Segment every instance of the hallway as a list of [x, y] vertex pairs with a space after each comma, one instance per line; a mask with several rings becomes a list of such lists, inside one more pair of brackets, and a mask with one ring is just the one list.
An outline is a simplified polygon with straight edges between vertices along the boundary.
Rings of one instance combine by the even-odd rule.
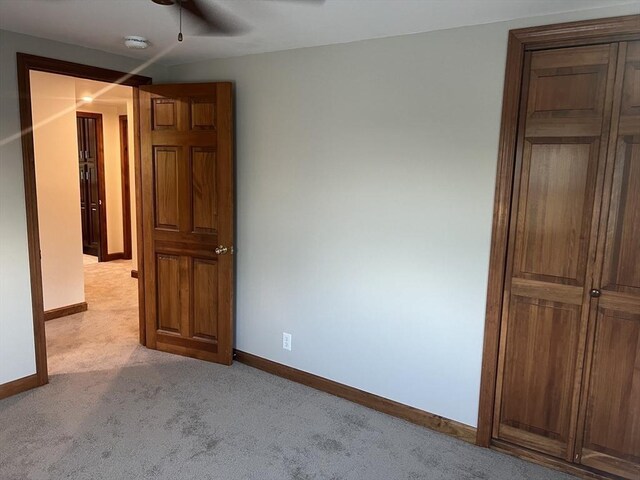
[[85, 292], [88, 311], [45, 322], [49, 376], [111, 368], [128, 358], [140, 346], [138, 342], [138, 315], [137, 280], [130, 277], [132, 260], [120, 260], [99, 263], [91, 261], [90, 256], [84, 266], [85, 280]]

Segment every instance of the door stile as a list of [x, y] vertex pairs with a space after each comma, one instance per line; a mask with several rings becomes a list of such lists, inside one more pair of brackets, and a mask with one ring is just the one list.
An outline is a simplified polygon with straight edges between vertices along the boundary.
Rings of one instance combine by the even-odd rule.
[[[603, 354], [606, 366], [607, 353], [611, 354], [614, 350], [599, 352], [606, 344], [598, 343], [602, 332], [614, 332], [611, 322], [624, 317], [631, 324], [640, 321], [640, 299], [637, 285], [619, 288], [622, 284], [609, 284], [612, 278], [606, 278], [614, 267], [611, 263], [609, 244], [620, 225], [615, 223], [625, 189], [620, 187], [625, 180], [632, 181], [617, 170], [624, 152], [622, 136], [631, 136], [637, 146], [640, 135], [640, 125], [637, 112], [629, 112], [630, 99], [626, 75], [629, 65], [640, 66], [638, 51], [639, 42], [620, 43], [616, 74], [616, 83], [608, 147], [603, 199], [595, 264], [593, 288], [601, 290], [602, 296], [591, 299], [592, 310], [589, 321], [589, 335], [585, 360], [584, 385], [581, 396], [577, 430], [576, 455], [577, 461], [590, 467], [611, 472], [625, 478], [636, 478], [640, 473], [638, 462], [640, 452], [635, 451], [631, 458], [625, 458], [624, 449], [630, 450], [633, 440], [628, 437], [619, 445], [620, 450], [592, 447], [596, 445], [612, 446], [605, 442], [600, 444], [590, 439], [593, 431], [598, 432], [593, 423], [592, 411], [594, 407], [592, 403], [598, 394], [602, 397], [602, 389], [599, 393], [594, 384], [603, 373], [601, 363]], [[632, 405], [637, 401], [637, 390], [633, 395], [631, 383], [624, 388], [628, 389], [626, 403]], [[626, 357], [618, 365], [622, 368], [632, 369], [632, 358]], [[637, 428], [637, 418], [630, 416], [625, 419]], [[614, 417], [610, 421], [619, 426], [621, 417]], [[630, 434], [632, 427], [628, 423], [626, 434]], [[621, 342], [616, 344], [616, 350], [624, 346]], [[636, 368], [639, 354], [636, 349]], [[622, 388], [622, 384], [614, 384], [617, 388]], [[622, 431], [616, 430], [618, 434], [622, 438]], [[635, 61], [628, 59], [634, 54]], [[614, 381], [621, 382], [620, 376]], [[607, 313], [614, 314], [607, 318]], [[613, 404], [610, 408], [615, 411]]]
[[138, 253], [144, 266], [144, 276], [143, 280], [145, 293], [144, 299], [145, 333], [146, 347], [156, 350], [156, 333], [155, 324], [148, 320], [156, 318], [157, 314], [156, 300], [157, 294], [155, 278], [156, 278], [156, 266], [153, 257], [145, 253], [153, 251], [153, 229], [155, 214], [155, 204], [148, 199], [153, 199], [153, 182], [148, 180], [155, 178], [151, 159], [152, 151], [151, 137], [148, 133], [151, 129], [150, 121], [151, 115], [151, 94], [143, 89], [138, 89], [139, 99], [140, 147], [140, 173], [142, 192], [141, 198], [143, 203], [141, 210], [144, 245], [143, 250]]
[[[574, 462], [580, 463], [584, 432], [588, 391], [588, 381], [591, 371], [591, 364], [593, 353], [597, 312], [597, 299], [593, 299], [589, 314], [587, 338], [585, 343], [584, 364], [582, 379], [583, 388], [580, 397], [580, 401], [576, 426], [576, 439], [574, 449]], [[622, 82], [624, 69], [624, 59], [626, 51], [626, 44], [622, 43], [619, 48], [616, 66], [616, 73], [614, 90], [613, 107], [611, 111], [611, 116], [609, 142], [607, 148], [606, 167], [604, 176], [605, 192], [610, 192], [613, 175], [615, 156], [616, 133], [618, 128], [621, 99]], [[602, 275], [602, 260], [604, 256], [604, 246], [606, 235], [600, 234], [606, 230], [610, 200], [610, 195], [604, 194], [602, 201], [599, 223], [596, 251], [593, 260], [592, 288], [595, 287]]]
[[[521, 95], [519, 105], [516, 148], [515, 149], [515, 166], [513, 174], [513, 190], [511, 198], [510, 214], [507, 245], [512, 244], [512, 239], [516, 236], [519, 199], [520, 199], [522, 183], [519, 179], [521, 178], [524, 141], [524, 129], [526, 118], [526, 107], [529, 91], [531, 56], [531, 52], [524, 52]], [[495, 438], [499, 432], [505, 357], [509, 310], [511, 294], [511, 280], [515, 253], [514, 248], [507, 248], [507, 254], [505, 272], [505, 279], [502, 303], [501, 323], [498, 352], [497, 378], [492, 431], [492, 437]]]
[[[223, 183], [219, 198], [220, 202], [218, 209], [218, 220], [220, 227], [220, 245], [230, 245], [231, 251], [226, 255], [222, 255], [218, 257], [220, 276], [218, 284], [218, 296], [220, 300], [218, 304], [218, 318], [234, 318], [234, 270], [235, 257], [234, 250], [235, 241], [234, 208], [235, 204], [234, 181]], [[229, 140], [218, 142], [216, 155], [219, 160], [216, 167], [217, 178], [235, 178], [234, 167], [234, 150], [233, 133], [234, 129], [233, 104], [233, 85], [229, 83], [217, 83], [216, 88], [216, 116], [218, 120], [217, 132], [219, 138]], [[218, 343], [220, 350], [220, 356], [228, 366], [232, 363], [233, 355], [234, 335], [233, 322], [222, 322], [219, 326], [219, 334], [222, 341]]]
[[590, 234], [588, 258], [586, 268], [578, 346], [576, 371], [571, 408], [571, 423], [566, 458], [567, 462], [577, 462], [576, 449], [576, 442], [581, 395], [583, 385], [584, 371], [590, 321], [595, 311], [590, 292], [594, 285], [595, 276], [598, 268], [597, 261], [598, 242], [600, 231], [600, 218], [604, 206], [603, 194], [606, 176], [608, 168], [609, 142], [612, 119], [613, 101], [617, 77], [619, 54], [618, 44], [610, 44], [610, 61], [607, 74], [606, 90], [600, 140], [598, 167], [596, 175], [597, 180], [595, 190], [593, 211]]

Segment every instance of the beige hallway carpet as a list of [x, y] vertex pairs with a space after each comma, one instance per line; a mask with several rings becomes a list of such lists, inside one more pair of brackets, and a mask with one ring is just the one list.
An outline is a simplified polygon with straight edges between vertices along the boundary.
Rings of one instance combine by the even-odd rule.
[[138, 345], [136, 290], [138, 282], [130, 277], [130, 261], [86, 265], [87, 312], [47, 322], [50, 385], [0, 401], [0, 480], [64, 479], [83, 480], [113, 479], [220, 480], [402, 480], [516, 479], [545, 480], [574, 478], [520, 460], [477, 447], [237, 363], [226, 367], [145, 349]]

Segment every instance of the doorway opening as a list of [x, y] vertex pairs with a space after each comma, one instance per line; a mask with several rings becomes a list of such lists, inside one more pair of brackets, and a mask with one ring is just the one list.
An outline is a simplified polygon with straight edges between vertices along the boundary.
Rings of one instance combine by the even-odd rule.
[[127, 180], [133, 172], [122, 169], [134, 164], [128, 160], [128, 137], [135, 135], [127, 118], [133, 115], [133, 87], [117, 85], [44, 72], [32, 71], [30, 75], [38, 214], [44, 312], [45, 321], [56, 320], [45, 325], [48, 346], [47, 352], [51, 373], [69, 373], [81, 370], [85, 359], [107, 355], [100, 363], [108, 364], [108, 350], [99, 346], [105, 336], [110, 337], [109, 348], [115, 345], [137, 346], [137, 281], [130, 276], [133, 266], [131, 245], [125, 250], [125, 230], [131, 231], [130, 221], [136, 219], [130, 205], [122, 200], [135, 194], [135, 186]]
[[[36, 354], [36, 386], [48, 383], [47, 350], [44, 321], [88, 310], [84, 294], [98, 302], [126, 298], [128, 306], [100, 304], [98, 310], [108, 313], [108, 309], [128, 309], [128, 331], [134, 342], [144, 343], [143, 301], [145, 292], [131, 277], [139, 272], [137, 254], [142, 238], [138, 214], [139, 202], [130, 202], [140, 187], [136, 167], [139, 163], [139, 148], [137, 136], [137, 86], [151, 84], [151, 78], [18, 53], [18, 67], [30, 266]], [[94, 338], [98, 327], [94, 317], [90, 325], [82, 325], [84, 314], [69, 318], [77, 323], [65, 332], [61, 321], [48, 323], [47, 330], [62, 330], [63, 336], [52, 335], [50, 346], [68, 344], [70, 333], [86, 332]], [[84, 252], [83, 230], [90, 231], [88, 249]], [[126, 291], [115, 291], [118, 286], [127, 285], [123, 278], [130, 282]], [[46, 86], [38, 92], [40, 81]]]

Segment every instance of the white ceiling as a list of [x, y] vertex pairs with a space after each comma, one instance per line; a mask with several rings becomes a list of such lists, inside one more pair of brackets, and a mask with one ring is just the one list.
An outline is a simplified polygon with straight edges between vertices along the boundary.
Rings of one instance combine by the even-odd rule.
[[[327, 0], [323, 3], [291, 0], [201, 0], [223, 7], [227, 12], [239, 17], [252, 29], [242, 36], [228, 38], [191, 36], [197, 27], [185, 18], [184, 26], [185, 40], [179, 45], [177, 41], [178, 20], [172, 7], [160, 6], [149, 0], [0, 0], [0, 28], [8, 30], [80, 45], [141, 59], [156, 57], [157, 62], [167, 65], [191, 62], [205, 59], [235, 56], [414, 33], [599, 7], [636, 3], [638, 0]], [[140, 35], [149, 39], [153, 46], [145, 51], [127, 50], [122, 43], [124, 35]]]

